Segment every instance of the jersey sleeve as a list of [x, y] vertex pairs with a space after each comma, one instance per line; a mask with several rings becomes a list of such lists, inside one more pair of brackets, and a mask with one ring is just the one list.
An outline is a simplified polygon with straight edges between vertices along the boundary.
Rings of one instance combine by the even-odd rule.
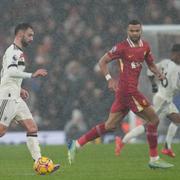
[[18, 78], [23, 78], [23, 79], [27, 78], [31, 78], [32, 74], [33, 73], [29, 73], [21, 71], [18, 69], [19, 59], [18, 54], [5, 53], [7, 54], [5, 54], [7, 61], [7, 74], [9, 77]]
[[107, 53], [110, 58], [113, 59], [117, 59], [122, 57], [123, 51], [123, 47], [120, 43], [118, 44], [117, 44], [113, 47], [112, 48], [109, 52], [108, 50], [108, 53]]
[[18, 56], [14, 54], [7, 53], [5, 54], [7, 61], [7, 68], [9, 69], [11, 67], [18, 67]]
[[147, 43], [147, 48], [145, 56], [145, 60], [148, 65], [150, 65], [154, 60], [151, 50], [149, 45]]

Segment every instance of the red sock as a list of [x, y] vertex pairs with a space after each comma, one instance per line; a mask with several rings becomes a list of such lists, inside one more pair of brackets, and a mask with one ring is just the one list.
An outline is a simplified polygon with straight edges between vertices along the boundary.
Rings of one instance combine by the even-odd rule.
[[105, 123], [100, 123], [102, 124], [99, 124], [94, 127], [89, 131], [85, 134], [83, 135], [77, 140], [80, 145], [81, 146], [82, 146], [88, 142], [97, 138], [98, 137], [99, 137], [105, 133], [107, 132], [105, 128]]
[[150, 157], [154, 157], [158, 156], [158, 152], [157, 147], [158, 143], [157, 142], [157, 125], [152, 124], [148, 124], [146, 129], [146, 133], [147, 139], [149, 146], [150, 150], [149, 151]]

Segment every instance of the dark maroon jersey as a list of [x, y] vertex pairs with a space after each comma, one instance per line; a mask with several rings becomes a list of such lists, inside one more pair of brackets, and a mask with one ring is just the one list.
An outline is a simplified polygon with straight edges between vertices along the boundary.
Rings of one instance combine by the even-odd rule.
[[119, 87], [120, 89], [128, 93], [131, 93], [137, 91], [138, 82], [140, 73], [142, 68], [142, 64], [145, 60], [147, 64], [151, 64], [152, 63], [154, 59], [153, 59], [149, 45], [147, 42], [140, 40], [139, 43], [139, 47], [135, 47], [132, 41], [128, 38], [124, 41], [119, 43], [112, 48], [108, 53], [109, 57], [113, 60], [114, 59], [118, 59], [120, 63], [120, 68]]

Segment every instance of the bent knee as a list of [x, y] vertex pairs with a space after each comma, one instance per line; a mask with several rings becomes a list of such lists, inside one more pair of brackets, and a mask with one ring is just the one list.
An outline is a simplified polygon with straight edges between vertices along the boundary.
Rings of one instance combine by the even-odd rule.
[[33, 133], [37, 133], [38, 131], [38, 130], [37, 126], [30, 126], [32, 127], [27, 127], [27, 133], [29, 134]]
[[116, 124], [112, 123], [110, 123], [106, 122], [105, 125], [106, 130], [110, 131], [114, 131], [116, 128]]
[[2, 131], [1, 133], [0, 131], [0, 137], [3, 137], [5, 135], [6, 131]]
[[1, 124], [0, 125], [0, 137], [4, 136], [7, 130], [7, 127]]

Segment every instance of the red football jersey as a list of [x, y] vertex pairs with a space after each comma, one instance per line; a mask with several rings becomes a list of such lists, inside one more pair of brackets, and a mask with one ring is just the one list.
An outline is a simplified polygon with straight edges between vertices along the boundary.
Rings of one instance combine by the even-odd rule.
[[120, 89], [126, 91], [124, 92], [131, 93], [137, 91], [138, 82], [139, 76], [142, 68], [142, 64], [145, 60], [147, 64], [151, 64], [152, 63], [154, 59], [153, 59], [149, 45], [147, 42], [140, 40], [139, 43], [139, 47], [135, 47], [132, 41], [128, 38], [124, 41], [119, 43], [112, 48], [108, 53], [109, 57], [113, 60], [114, 59], [118, 59], [120, 63], [120, 68], [119, 87]]

